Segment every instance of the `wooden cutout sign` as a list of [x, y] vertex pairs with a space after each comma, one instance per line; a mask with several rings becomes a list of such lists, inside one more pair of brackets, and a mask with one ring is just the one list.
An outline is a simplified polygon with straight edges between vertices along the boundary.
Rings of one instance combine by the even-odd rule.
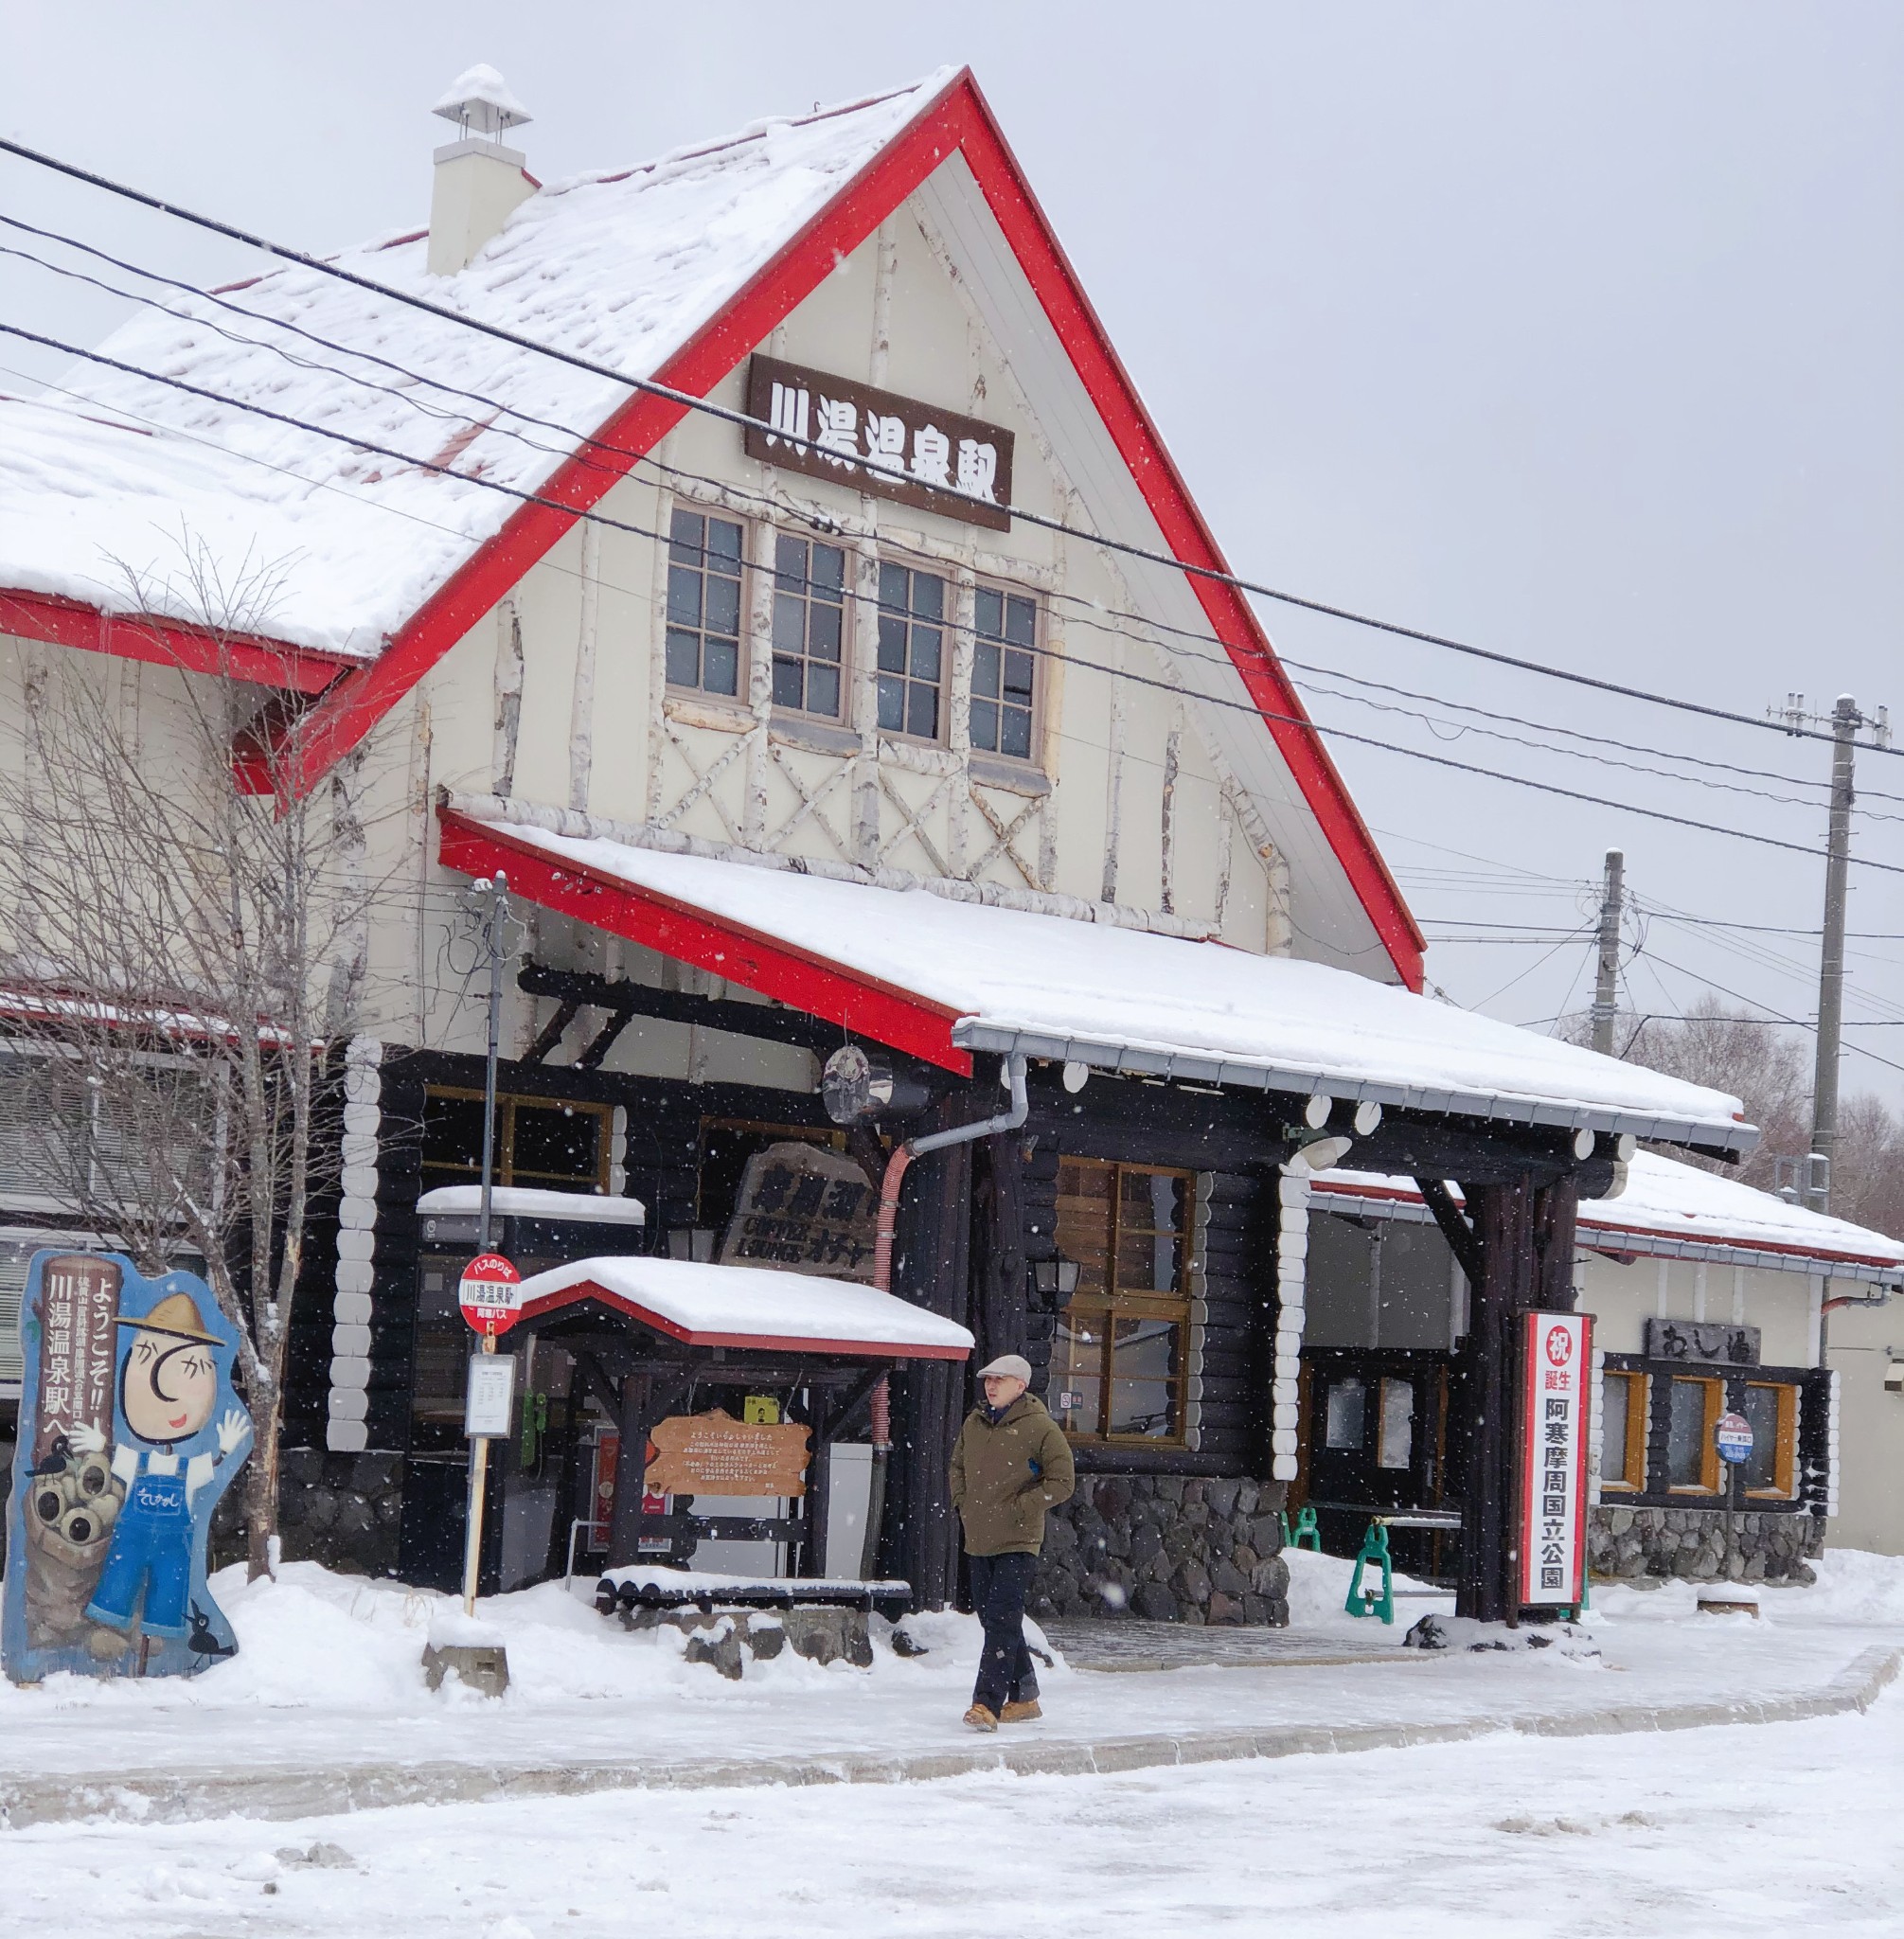
[[649, 1491], [746, 1497], [799, 1497], [805, 1494], [810, 1428], [798, 1425], [750, 1425], [738, 1421], [721, 1409], [698, 1415], [669, 1417], [653, 1428], [650, 1437], [657, 1451], [646, 1468], [645, 1485]]

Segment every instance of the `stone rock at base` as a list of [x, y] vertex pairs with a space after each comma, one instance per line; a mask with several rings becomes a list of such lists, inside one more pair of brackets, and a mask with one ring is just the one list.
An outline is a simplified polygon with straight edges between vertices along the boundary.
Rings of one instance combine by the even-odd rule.
[[1218, 1591], [1213, 1592], [1209, 1600], [1207, 1621], [1212, 1625], [1241, 1625], [1245, 1619], [1244, 1604], [1240, 1596], [1233, 1596]]
[[1228, 1559], [1218, 1560], [1210, 1572], [1213, 1588], [1213, 1601], [1217, 1594], [1231, 1598], [1239, 1598], [1252, 1590], [1252, 1581]]
[[1258, 1487], [1255, 1482], [1246, 1480], [1239, 1484], [1234, 1513], [1247, 1520], [1255, 1514], [1259, 1499]]
[[1290, 1577], [1289, 1563], [1280, 1556], [1275, 1556], [1257, 1565], [1252, 1574], [1250, 1587], [1255, 1593], [1272, 1600], [1287, 1598]]
[[1272, 1627], [1288, 1627], [1290, 1617], [1289, 1602], [1283, 1597], [1265, 1598], [1267, 1609], [1267, 1623]]
[[1185, 1561], [1172, 1579], [1172, 1585], [1181, 1598], [1187, 1603], [1200, 1606], [1208, 1603], [1212, 1586], [1208, 1573], [1199, 1564], [1193, 1561]]
[[452, 1673], [467, 1687], [485, 1697], [499, 1697], [507, 1689], [509, 1679], [506, 1647], [491, 1644], [426, 1645], [422, 1660], [428, 1688], [437, 1691]]
[[1209, 1484], [1206, 1498], [1210, 1511], [1215, 1518], [1225, 1521], [1234, 1513], [1241, 1485], [1240, 1480], [1216, 1480]]
[[1175, 1622], [1179, 1620], [1178, 1607], [1175, 1599], [1162, 1583], [1145, 1580], [1138, 1585], [1132, 1597], [1135, 1615], [1146, 1620], [1160, 1622]]

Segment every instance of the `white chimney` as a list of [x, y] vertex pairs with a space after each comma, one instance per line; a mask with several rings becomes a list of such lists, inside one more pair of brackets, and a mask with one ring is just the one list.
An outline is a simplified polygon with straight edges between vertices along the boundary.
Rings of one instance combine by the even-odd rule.
[[479, 63], [459, 76], [432, 111], [459, 127], [459, 139], [436, 150], [426, 268], [432, 275], [451, 275], [462, 270], [501, 228], [511, 211], [535, 192], [536, 184], [525, 174], [525, 156], [502, 145], [499, 137], [505, 131], [531, 119], [496, 70]]

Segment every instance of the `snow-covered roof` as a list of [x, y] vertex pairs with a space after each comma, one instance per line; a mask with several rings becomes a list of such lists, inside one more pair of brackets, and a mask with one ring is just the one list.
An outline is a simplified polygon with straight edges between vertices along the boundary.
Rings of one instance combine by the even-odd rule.
[[[490, 1206], [496, 1216], [639, 1226], [646, 1222], [646, 1211], [642, 1202], [631, 1198], [518, 1186], [492, 1186]], [[416, 1202], [419, 1213], [437, 1216], [472, 1216], [480, 1213], [482, 1192], [479, 1183], [438, 1186], [423, 1193]]]
[[794, 994], [810, 1009], [814, 988], [761, 987], [743, 939], [756, 939], [867, 992], [911, 1002], [925, 1022], [939, 1017], [951, 1046], [1074, 1060], [1103, 1068], [1359, 1100], [1500, 1120], [1747, 1147], [1755, 1140], [1736, 1099], [1322, 964], [1259, 955], [1223, 946], [988, 904], [974, 886], [971, 900], [611, 841], [572, 837], [514, 822], [480, 830], [597, 881], [639, 890], [652, 907], [691, 911], [731, 932], [738, 945], [710, 968], [766, 995]]
[[575, 1261], [525, 1279], [518, 1294], [522, 1316], [530, 1320], [589, 1298], [601, 1302], [684, 1343], [898, 1358], [964, 1359], [972, 1349], [974, 1338], [965, 1327], [888, 1293], [857, 1283], [764, 1269], [655, 1258], [609, 1257]]
[[[285, 267], [224, 293], [231, 309], [193, 296], [162, 292], [171, 313], [143, 311], [99, 347], [105, 355], [217, 393], [223, 404], [87, 364], [71, 370], [45, 400], [0, 399], [0, 586], [54, 595], [119, 613], [137, 609], [125, 572], [148, 575], [158, 615], [202, 620], [178, 552], [183, 533], [232, 579], [247, 560], [279, 579], [270, 612], [251, 623], [297, 647], [367, 658], [520, 505], [474, 479], [537, 491], [577, 449], [579, 437], [515, 420], [516, 436], [467, 403], [296, 336], [292, 325], [585, 436], [601, 427], [632, 393], [623, 386], [299, 267]], [[774, 119], [635, 169], [580, 176], [540, 188], [459, 275], [428, 276], [424, 235], [392, 235], [335, 257], [342, 268], [643, 378], [729, 301], [949, 78], [942, 72], [911, 88], [797, 119]], [[449, 477], [248, 413], [245, 402], [457, 471]]]
[[[1762, 1263], [1802, 1269], [1815, 1261], [1844, 1276], [1904, 1282], [1904, 1243], [1847, 1221], [1817, 1213], [1731, 1179], [1643, 1149], [1630, 1161], [1625, 1190], [1615, 1199], [1581, 1201], [1577, 1219], [1582, 1242], [1599, 1250], [1690, 1256], [1757, 1254]], [[1422, 1203], [1413, 1179], [1340, 1169], [1317, 1176], [1312, 1184], [1319, 1203], [1334, 1199], [1368, 1211], [1382, 1201], [1413, 1208]]]

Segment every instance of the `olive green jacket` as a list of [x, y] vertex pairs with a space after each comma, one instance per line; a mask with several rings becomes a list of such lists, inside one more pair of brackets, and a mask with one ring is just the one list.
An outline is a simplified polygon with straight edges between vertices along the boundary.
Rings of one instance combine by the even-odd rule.
[[1041, 1401], [1027, 1393], [1017, 1398], [994, 1426], [984, 1407], [974, 1408], [962, 1425], [951, 1461], [951, 1498], [962, 1520], [967, 1554], [987, 1557], [1013, 1553], [1038, 1554], [1042, 1546], [1045, 1510], [1069, 1499], [1075, 1488], [1075, 1467], [1068, 1440]]

